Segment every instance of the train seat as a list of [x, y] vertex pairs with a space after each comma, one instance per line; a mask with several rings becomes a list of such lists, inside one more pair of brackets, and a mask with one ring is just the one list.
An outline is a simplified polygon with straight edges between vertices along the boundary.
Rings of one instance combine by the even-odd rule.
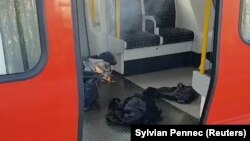
[[167, 28], [160, 28], [159, 33], [163, 38], [163, 44], [169, 44], [182, 42], [193, 41], [194, 37], [194, 33], [192, 31], [185, 29], [181, 28], [169, 27]]
[[[194, 39], [194, 32], [190, 30], [182, 28], [175, 27], [176, 17], [175, 0], [156, 0], [158, 1], [152, 0], [144, 0], [144, 16], [146, 21], [145, 22], [145, 31], [148, 31], [152, 33], [152, 32], [159, 35], [163, 37], [163, 44], [168, 44], [184, 42], [193, 41]], [[149, 17], [151, 18], [146, 18]]]
[[121, 39], [125, 41], [127, 43], [126, 48], [127, 49], [131, 49], [148, 47], [160, 45], [161, 44], [160, 39], [161, 41], [160, 36], [154, 34], [149, 32], [145, 31], [142, 30], [142, 19], [141, 2], [138, 0], [121, 0]]
[[[175, 7], [175, 1], [173, 0], [120, 0], [120, 9], [113, 6], [113, 11], [110, 7], [106, 16], [108, 19], [107, 24], [109, 28], [108, 29], [113, 32], [116, 27], [116, 37], [112, 36], [107, 36], [108, 46], [109, 50], [114, 54], [118, 63], [114, 68], [114, 70], [122, 74], [129, 75], [139, 74], [171, 68], [171, 66], [176, 67], [183, 65], [187, 65], [181, 63], [177, 65], [167, 64], [170, 60], [175, 59], [175, 60], [179, 59], [179, 63], [180, 61], [188, 59], [189, 55], [188, 53], [192, 51], [194, 37], [194, 33], [187, 29], [175, 27], [176, 14]], [[141, 71], [130, 68], [135, 68], [132, 66], [138, 66], [140, 64], [145, 68]], [[115, 16], [113, 13], [114, 10], [117, 10]], [[116, 19], [115, 24], [112, 19]], [[166, 64], [163, 68], [161, 64]]]
[[122, 36], [121, 38], [126, 41], [127, 45], [127, 50], [131, 49], [147, 47], [156, 46], [160, 44], [160, 36], [155, 35], [148, 32], [133, 32], [135, 33], [131, 33], [127, 35]]

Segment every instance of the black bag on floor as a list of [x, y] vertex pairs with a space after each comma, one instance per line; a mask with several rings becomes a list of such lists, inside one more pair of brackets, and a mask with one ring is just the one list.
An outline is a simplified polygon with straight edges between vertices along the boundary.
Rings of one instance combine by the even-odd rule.
[[170, 88], [168, 88], [166, 87], [158, 89], [158, 93], [159, 97], [170, 100], [175, 101], [181, 104], [188, 104], [192, 102], [198, 97], [199, 97], [199, 94], [195, 92], [195, 90], [190, 86], [186, 86], [181, 83], [176, 87]]
[[161, 118], [161, 110], [159, 110], [154, 101], [150, 96], [143, 94], [144, 95], [137, 94], [133, 95], [135, 96], [129, 97], [122, 103], [121, 104], [121, 100], [116, 98], [112, 100], [110, 104], [109, 105], [108, 113], [106, 117], [107, 121], [113, 123], [120, 125], [124, 125], [141, 124], [149, 124], [154, 123], [160, 120]]

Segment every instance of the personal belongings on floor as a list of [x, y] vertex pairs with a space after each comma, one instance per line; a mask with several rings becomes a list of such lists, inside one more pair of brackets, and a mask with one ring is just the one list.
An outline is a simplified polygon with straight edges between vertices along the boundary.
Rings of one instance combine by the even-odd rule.
[[191, 86], [185, 86], [185, 85], [181, 83], [176, 87], [168, 88], [166, 87], [160, 88], [157, 90], [159, 97], [169, 100], [175, 101], [181, 104], [189, 104], [195, 100], [199, 95]]
[[85, 111], [90, 110], [98, 97], [99, 93], [99, 90], [100, 78], [99, 74], [92, 72], [88, 72], [84, 71], [83, 73], [84, 77], [83, 76], [84, 86], [84, 97], [85, 103], [84, 101], [85, 106], [84, 104]]
[[112, 72], [111, 65], [115, 65], [116, 63], [116, 61], [114, 57], [111, 53], [107, 52], [106, 52], [99, 55], [94, 56], [90, 56], [89, 58], [83, 60], [83, 70], [86, 71], [95, 72], [101, 75], [103, 80], [105, 80], [109, 82], [115, 82], [112, 79]]
[[146, 89], [143, 93], [143, 95], [145, 95], [149, 97], [155, 98], [159, 98], [159, 94], [156, 88], [154, 88], [150, 87]]
[[113, 99], [110, 103], [108, 109], [108, 113], [106, 117], [107, 121], [110, 123], [114, 123], [120, 125], [144, 124], [152, 124], [157, 122], [161, 120], [161, 112], [156, 105], [154, 100], [154, 96], [149, 94], [146, 89], [143, 94], [135, 94], [135, 95], [124, 100], [123, 104], [120, 99], [116, 98]]
[[100, 59], [102, 59], [106, 62], [107, 62], [111, 65], [116, 65], [117, 63], [117, 62], [114, 57], [110, 52], [105, 52], [99, 55]]

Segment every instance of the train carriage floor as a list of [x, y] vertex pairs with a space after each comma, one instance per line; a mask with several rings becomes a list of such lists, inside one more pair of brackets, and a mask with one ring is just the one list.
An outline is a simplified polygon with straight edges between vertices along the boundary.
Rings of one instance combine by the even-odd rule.
[[[125, 141], [130, 140], [130, 127], [125, 127], [107, 124], [105, 117], [107, 113], [109, 102], [114, 98], [119, 98], [123, 100], [128, 97], [136, 93], [142, 93], [143, 89], [130, 81], [126, 79], [121, 76], [117, 76], [116, 81], [118, 82], [111, 84], [102, 82], [99, 89], [100, 93], [99, 92], [99, 97], [96, 103], [90, 111], [85, 112], [83, 122], [83, 133], [84, 141], [107, 141], [105, 140], [114, 141]], [[156, 99], [157, 106], [162, 110], [162, 120], [159, 124], [163, 125], [180, 124], [198, 124], [200, 120], [188, 114], [166, 102], [160, 99]]]

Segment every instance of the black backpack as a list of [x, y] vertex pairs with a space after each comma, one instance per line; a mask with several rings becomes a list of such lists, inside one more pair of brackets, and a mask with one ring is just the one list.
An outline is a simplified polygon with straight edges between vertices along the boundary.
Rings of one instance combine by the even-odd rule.
[[169, 88], [165, 87], [158, 89], [158, 93], [159, 97], [170, 100], [178, 102], [180, 104], [189, 104], [195, 100], [195, 99], [199, 97], [199, 94], [190, 86], [185, 86], [184, 84], [180, 83], [177, 87]]
[[114, 123], [120, 125], [144, 124], [150, 124], [155, 123], [161, 120], [161, 112], [156, 105], [154, 100], [154, 96], [149, 95], [146, 90], [142, 95], [140, 94], [135, 94], [134, 96], [126, 98], [123, 103], [122, 103], [120, 99], [116, 98], [111, 101], [109, 105], [108, 112], [106, 118], [109, 123]]

